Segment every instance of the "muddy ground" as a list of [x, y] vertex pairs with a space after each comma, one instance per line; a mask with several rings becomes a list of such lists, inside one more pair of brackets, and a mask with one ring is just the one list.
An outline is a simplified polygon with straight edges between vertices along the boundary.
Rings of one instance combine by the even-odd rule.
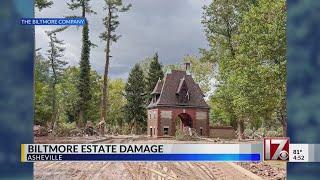
[[[268, 163], [237, 163], [215, 162], [211, 163], [205, 162], [36, 162], [34, 165], [34, 179], [79, 179], [83, 180], [100, 179], [110, 179], [114, 180], [123, 179], [127, 180], [154, 179], [181, 179], [185, 180], [192, 179], [234, 179], [238, 180], [247, 179], [285, 179], [285, 163], [277, 163], [277, 165]], [[86, 137], [60, 137], [56, 138], [44, 137], [35, 137], [35, 143], [104, 143], [108, 144], [113, 143], [155, 143], [155, 139], [150, 138], [143, 136], [111, 136], [107, 137], [91, 136]], [[244, 141], [240, 142], [235, 140], [204, 139], [196, 141], [178, 141], [171, 138], [166, 138], [164, 139], [157, 139], [156, 143], [210, 143], [247, 143], [252, 142]]]

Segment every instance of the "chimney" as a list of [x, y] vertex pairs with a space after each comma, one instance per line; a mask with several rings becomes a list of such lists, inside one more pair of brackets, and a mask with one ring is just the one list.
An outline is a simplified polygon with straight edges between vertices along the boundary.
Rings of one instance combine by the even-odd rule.
[[184, 64], [184, 68], [186, 69], [183, 69], [187, 72], [190, 72], [190, 64], [191, 63], [187, 62], [185, 63]]

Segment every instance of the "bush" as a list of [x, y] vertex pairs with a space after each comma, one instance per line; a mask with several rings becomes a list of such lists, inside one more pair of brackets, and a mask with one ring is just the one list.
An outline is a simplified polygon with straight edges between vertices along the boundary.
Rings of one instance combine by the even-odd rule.
[[57, 136], [70, 136], [72, 130], [76, 129], [76, 122], [68, 123], [62, 122], [61, 121], [58, 125], [56, 133]]
[[246, 138], [252, 139], [253, 137], [253, 135], [254, 131], [250, 129], [245, 129], [244, 132], [245, 139]]
[[265, 128], [259, 128], [258, 130], [253, 133], [253, 137], [256, 138], [260, 139], [264, 137], [265, 137], [265, 136], [267, 132]]
[[180, 128], [176, 130], [175, 137], [176, 140], [185, 141], [192, 141], [199, 140], [199, 137], [195, 129], [187, 127], [185, 127], [181, 130]]
[[178, 140], [183, 140], [184, 138], [184, 134], [181, 129], [176, 129], [175, 135], [175, 139]]
[[280, 137], [281, 136], [283, 135], [283, 131], [282, 127], [278, 127], [277, 130], [276, 130]]
[[280, 134], [276, 131], [269, 131], [266, 133], [266, 137], [278, 137], [279, 135]]

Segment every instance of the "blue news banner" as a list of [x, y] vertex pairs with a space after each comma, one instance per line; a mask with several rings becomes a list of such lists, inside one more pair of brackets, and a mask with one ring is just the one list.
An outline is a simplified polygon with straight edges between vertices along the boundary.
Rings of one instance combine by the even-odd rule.
[[52, 161], [235, 161], [261, 161], [262, 153], [262, 144], [21, 144], [21, 162]]
[[72, 25], [76, 25], [81, 26], [85, 24], [86, 22], [85, 18], [82, 18], [79, 17], [75, 18], [23, 18], [20, 20], [20, 24], [23, 25], [63, 25], [67, 26]]

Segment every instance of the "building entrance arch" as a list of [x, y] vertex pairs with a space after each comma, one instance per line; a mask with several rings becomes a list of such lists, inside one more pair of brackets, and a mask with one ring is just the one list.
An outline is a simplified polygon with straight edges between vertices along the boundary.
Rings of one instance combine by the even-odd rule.
[[188, 127], [192, 128], [193, 127], [192, 120], [191, 116], [189, 114], [185, 113], [180, 113], [177, 117], [176, 122], [176, 126], [180, 128], [181, 129], [185, 128], [183, 127]]

